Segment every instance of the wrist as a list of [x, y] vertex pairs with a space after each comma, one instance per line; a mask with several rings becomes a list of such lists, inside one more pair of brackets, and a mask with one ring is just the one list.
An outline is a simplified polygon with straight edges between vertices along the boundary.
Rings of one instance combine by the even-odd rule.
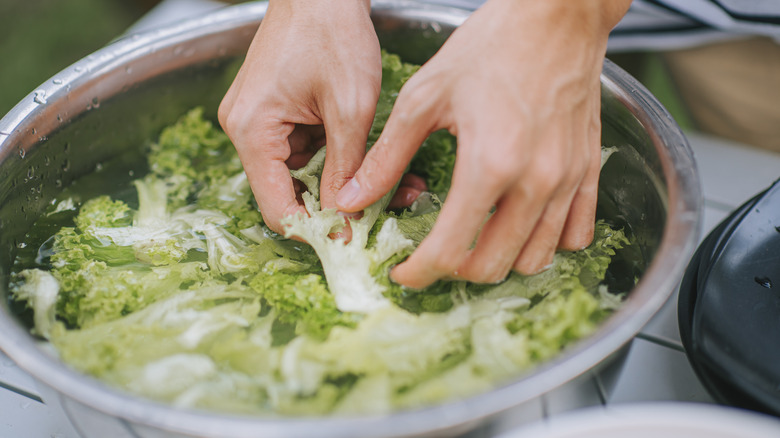
[[339, 0], [335, 1], [331, 0], [269, 0], [269, 9], [278, 9], [287, 11], [289, 13], [310, 12], [315, 11], [328, 14], [333, 13], [340, 13], [344, 11], [352, 11], [369, 15], [371, 10], [371, 0]]
[[605, 38], [614, 27], [623, 17], [631, 4], [631, 0], [488, 0], [482, 8], [494, 10], [494, 16], [506, 18], [524, 26], [532, 23], [538, 27], [550, 27], [567, 32], [572, 31], [583, 31], [588, 34]]

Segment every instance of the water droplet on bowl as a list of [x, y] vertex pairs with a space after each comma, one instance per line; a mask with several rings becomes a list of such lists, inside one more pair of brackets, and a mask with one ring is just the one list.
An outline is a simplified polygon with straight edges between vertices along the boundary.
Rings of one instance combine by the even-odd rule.
[[38, 90], [34, 91], [34, 97], [33, 99], [35, 103], [40, 104], [46, 104], [47, 102], [46, 95], [46, 91], [41, 89], [42, 90]]
[[64, 82], [60, 79], [53, 79], [52, 81], [53, 83], [58, 85], [63, 83]]
[[24, 159], [26, 154], [26, 153], [25, 149], [21, 148], [20, 150], [19, 148], [19, 155], [21, 159]]
[[770, 278], [762, 276], [756, 276], [754, 279], [756, 283], [765, 288], [772, 288], [772, 282]]

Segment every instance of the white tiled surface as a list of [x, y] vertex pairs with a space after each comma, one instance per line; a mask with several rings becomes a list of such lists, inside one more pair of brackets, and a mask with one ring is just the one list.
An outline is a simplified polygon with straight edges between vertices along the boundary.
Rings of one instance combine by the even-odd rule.
[[[579, 397], [588, 397], [588, 391], [592, 391], [590, 400], [571, 400], [568, 393], [552, 393], [544, 399], [539, 408], [554, 422], [556, 414], [571, 410], [574, 406], [655, 401], [682, 401], [712, 403], [711, 399], [696, 377], [689, 364], [682, 348], [678, 331], [676, 309], [677, 298], [675, 293], [662, 309], [632, 343], [626, 355], [615, 365], [594, 376], [586, 376], [579, 384], [590, 390], [579, 392]], [[705, 198], [703, 236], [732, 210], [769, 185], [780, 176], [780, 155], [689, 132], [689, 139], [697, 160]], [[76, 432], [40, 400], [34, 382], [7, 357], [0, 352], [0, 438], [50, 437], [55, 438], [79, 438]]]

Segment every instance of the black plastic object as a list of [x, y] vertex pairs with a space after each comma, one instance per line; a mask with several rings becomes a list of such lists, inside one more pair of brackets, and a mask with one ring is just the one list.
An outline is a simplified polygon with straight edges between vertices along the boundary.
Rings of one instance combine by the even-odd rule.
[[748, 201], [726, 218], [705, 238], [692, 258], [680, 287], [678, 315], [681, 338], [691, 365], [714, 399], [722, 403], [760, 411], [780, 416], [780, 183], [776, 183]]

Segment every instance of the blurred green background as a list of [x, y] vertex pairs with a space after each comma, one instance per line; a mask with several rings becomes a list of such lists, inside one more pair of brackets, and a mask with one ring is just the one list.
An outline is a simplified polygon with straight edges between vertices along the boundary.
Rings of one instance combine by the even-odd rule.
[[4, 115], [25, 96], [49, 78], [76, 61], [100, 48], [121, 34], [156, 3], [152, 0], [0, 0], [0, 70], [0, 115]]
[[[0, 0], [0, 89], [0, 117], [6, 113], [25, 96], [48, 79], [71, 64], [100, 48], [122, 34], [161, 0]], [[690, 126], [687, 116], [666, 76], [660, 57], [652, 54], [629, 54], [611, 58], [645, 84], [670, 111], [683, 128]]]

